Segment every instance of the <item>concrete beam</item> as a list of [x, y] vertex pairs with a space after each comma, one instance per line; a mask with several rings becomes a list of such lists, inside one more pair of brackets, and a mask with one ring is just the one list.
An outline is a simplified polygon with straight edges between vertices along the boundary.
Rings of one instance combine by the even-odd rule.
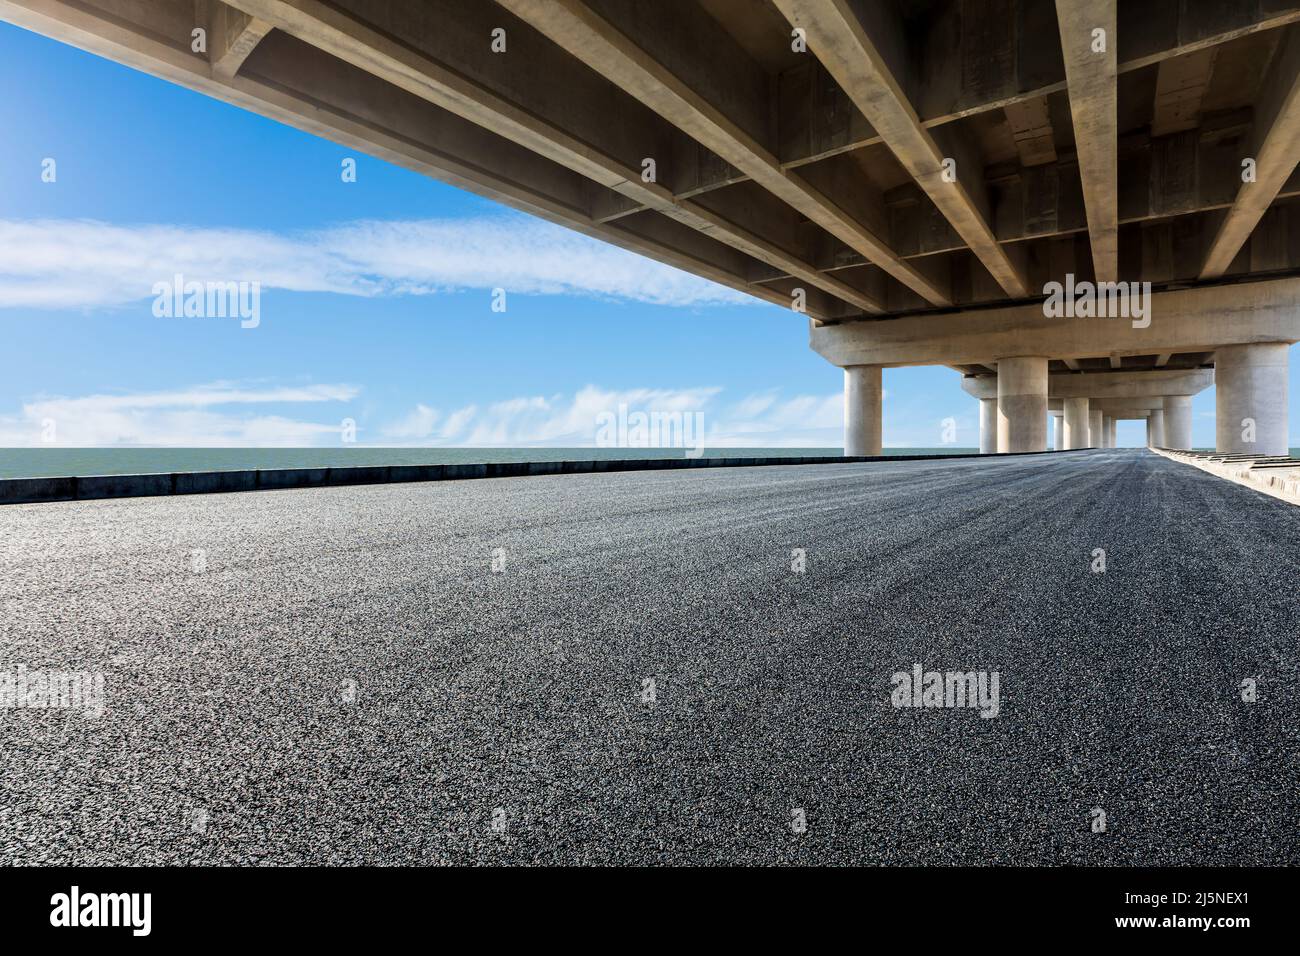
[[1150, 397], [1116, 398], [1094, 399], [1091, 404], [1094, 409], [1112, 417], [1127, 417], [1122, 412], [1132, 412], [1144, 415], [1154, 410], [1164, 410], [1164, 399], [1158, 396]]
[[[948, 293], [898, 255], [877, 234], [801, 176], [784, 169], [767, 141], [769, 110], [767, 78], [707, 13], [694, 5], [677, 5], [669, 17], [660, 9], [620, 0], [497, 0], [505, 8], [738, 169], [747, 176], [934, 305], [950, 305]], [[679, 74], [690, 72], [689, 83]], [[684, 37], [692, 40], [687, 51]]]
[[953, 130], [943, 148], [920, 121], [897, 76], [907, 68], [902, 51], [906, 49], [900, 25], [889, 21], [887, 4], [853, 4], [848, 0], [773, 0], [794, 28], [806, 30], [808, 45], [906, 169], [1004, 291], [1015, 299], [1030, 294], [1022, 264], [1013, 260], [1011, 252], [999, 244], [989, 222], [989, 202], [983, 169], [974, 149]]
[[1118, 47], [1116, 0], [1056, 0], [1056, 6], [1091, 244], [1096, 281], [1118, 282], [1118, 96], [1117, 77]]
[[1212, 369], [1160, 370], [1059, 374], [1051, 375], [1049, 381], [1049, 395], [1053, 397], [1089, 397], [1095, 399], [1137, 397], [1155, 397], [1167, 395], [1195, 395], [1214, 385], [1214, 373]]
[[[990, 0], [988, 4], [952, 3], [936, 7], [937, 20], [920, 40], [919, 61], [923, 65], [914, 102], [923, 125], [931, 130], [974, 116], [1014, 108], [1068, 89], [1058, 45], [1035, 41], [1043, 32], [1056, 30], [1055, 11], [1038, 0]], [[1120, 75], [1209, 50], [1233, 40], [1300, 21], [1300, 1], [1273, 0], [1265, 7], [1248, 0], [1228, 6], [1165, 3], [1123, 4], [1119, 10], [1119, 71]], [[842, 92], [815, 62], [785, 70], [778, 78], [777, 124], [782, 130], [780, 155], [783, 166], [793, 169], [883, 142], [861, 113], [844, 102]], [[694, 195], [748, 179], [717, 169], [694, 189]], [[1017, 49], [1007, 24], [1021, 40]]]
[[1106, 412], [1105, 414], [1110, 414], [1114, 417], [1116, 421], [1137, 421], [1135, 420], [1147, 421], [1151, 410], [1139, 409], [1128, 409], [1118, 408], [1114, 410]]
[[1153, 294], [1149, 300], [1150, 326], [1134, 329], [1130, 320], [1119, 318], [1046, 318], [1040, 305], [1034, 304], [810, 327], [810, 346], [834, 365], [877, 364], [886, 366], [986, 364], [1020, 351], [1058, 357], [1088, 358], [1103, 355], [1147, 355], [1165, 352], [1213, 351], [1220, 346], [1239, 343], [1300, 341], [1300, 277], [1165, 291]]
[[1009, 105], [1005, 109], [1006, 120], [1013, 136], [1022, 167], [1031, 167], [1057, 162], [1057, 155], [1053, 131], [1046, 96]]
[[1300, 161], [1300, 24], [1287, 27], [1268, 72], [1258, 105], [1251, 152], [1241, 159], [1254, 159], [1256, 180], [1241, 183], [1235, 202], [1221, 224], [1208, 253], [1200, 275], [1202, 279], [1215, 278], [1224, 274]]
[[211, 0], [209, 23], [209, 55], [214, 75], [227, 80], [233, 78], [260, 41], [271, 31], [272, 25], [266, 21], [255, 18], [233, 8], [220, 0]]
[[[229, 0], [234, 5], [351, 64], [526, 147], [653, 211], [661, 213], [869, 313], [883, 311], [879, 300], [820, 270], [777, 241], [794, 233], [794, 222], [754, 221], [752, 201], [730, 217], [688, 200], [675, 200], [671, 190], [657, 182], [644, 182], [640, 160], [655, 153], [654, 141], [662, 131], [651, 130], [651, 140], [638, 143], [616, 142], [612, 131], [630, 125], [607, 123], [599, 95], [575, 77], [566, 77], [565, 97], [592, 107], [554, 116], [555, 97], [538, 97], [535, 85], [517, 84], [507, 89], [501, 80], [493, 87], [471, 75], [508, 77], [523, 71], [490, 70], [473, 61], [464, 44], [448, 47], [458, 52], [456, 62], [437, 61], [317, 0]], [[439, 12], [442, 24], [471, 22], [486, 15], [481, 34], [490, 35], [489, 25], [497, 20], [478, 0], [470, 6], [458, 2], [446, 3]], [[471, 46], [480, 59], [494, 57], [486, 43]], [[537, 68], [563, 77], [559, 63], [541, 63]], [[746, 228], [735, 220], [746, 213], [755, 228]], [[584, 70], [579, 77], [600, 82]]]
[[[1140, 234], [1143, 276], [1157, 281], [1194, 280], [1200, 271], [1211, 234], [1202, 214], [1231, 208], [1240, 182], [1241, 137], [1251, 135], [1248, 110], [1214, 117], [1199, 129], [1158, 137], [1135, 133], [1121, 140], [1119, 165], [1126, 169], [1126, 180], [1118, 198], [1118, 225], [1143, 224]], [[1026, 241], [1077, 236], [1088, 230], [1077, 158], [1071, 152], [1054, 162], [1030, 168], [1003, 162], [984, 169], [993, 209], [990, 221], [1000, 244], [1012, 248]], [[946, 252], [965, 251], [967, 246], [913, 182], [884, 193], [889, 219], [887, 232], [891, 247], [904, 259], [917, 262]], [[864, 265], [869, 261], [842, 244], [827, 244], [815, 261], [818, 268], [831, 272]], [[1091, 261], [1090, 248], [1080, 257], [1072, 246], [1063, 260], [1059, 243], [1049, 270], [1055, 275], [1068, 271], [1087, 276]], [[1280, 199], [1300, 196], [1300, 175], [1292, 174], [1276, 197]], [[1261, 271], [1300, 264], [1288, 262], [1253, 267]], [[1031, 287], [1043, 279], [1031, 270], [1028, 277]], [[916, 201], [907, 196], [915, 190]]]
[[1169, 2], [1126, 2], [1120, 5], [1118, 42], [1121, 73], [1140, 70], [1175, 57], [1185, 57], [1259, 32], [1277, 29], [1300, 21], [1300, 4], [1286, 0], [1235, 0], [1229, 3]]
[[[1213, 369], [1171, 370], [1166, 369], [1122, 372], [1056, 373], [1048, 375], [1048, 399], [1090, 398], [1095, 399], [1156, 398], [1163, 396], [1189, 396], [1197, 394], [1214, 384], [1214, 373]], [[996, 375], [978, 375], [962, 375], [961, 386], [968, 394], [981, 400], [995, 398], [997, 393]]]
[[1178, 58], [1162, 61], [1157, 68], [1157, 79], [1151, 131], [1152, 136], [1163, 136], [1195, 128], [1198, 124], [1202, 100], [1211, 80], [1218, 49], [1212, 47]]

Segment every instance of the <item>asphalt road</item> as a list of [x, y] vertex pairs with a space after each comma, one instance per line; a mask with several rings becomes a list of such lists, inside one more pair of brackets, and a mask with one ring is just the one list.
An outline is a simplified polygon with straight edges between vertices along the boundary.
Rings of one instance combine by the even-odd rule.
[[[0, 709], [0, 861], [16, 863], [546, 863], [1275, 864], [1300, 862], [1299, 509], [1142, 450], [1123, 450], [984, 460], [627, 473], [15, 506], [0, 508], [0, 668], [103, 672], [107, 710], [98, 718], [66, 709]], [[893, 673], [923, 669], [998, 672], [1000, 710], [894, 708]], [[1243, 679], [1256, 680], [1258, 699], [1242, 701]], [[806, 571], [791, 571], [794, 548], [806, 551]], [[1106, 572], [1093, 573], [1096, 548], [1106, 550]]]

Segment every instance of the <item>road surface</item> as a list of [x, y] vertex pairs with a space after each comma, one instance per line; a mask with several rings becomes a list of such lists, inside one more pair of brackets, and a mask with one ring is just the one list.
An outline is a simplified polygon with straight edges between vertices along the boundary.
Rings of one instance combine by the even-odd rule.
[[[105, 710], [0, 709], [0, 860], [12, 863], [542, 863], [1273, 864], [1300, 862], [1299, 509], [1140, 449], [999, 459], [643, 472], [13, 506], [0, 509], [0, 670], [102, 672]], [[999, 674], [998, 716], [967, 708], [895, 708], [893, 676], [914, 666]], [[1242, 700], [1244, 679], [1255, 680], [1256, 700]]]

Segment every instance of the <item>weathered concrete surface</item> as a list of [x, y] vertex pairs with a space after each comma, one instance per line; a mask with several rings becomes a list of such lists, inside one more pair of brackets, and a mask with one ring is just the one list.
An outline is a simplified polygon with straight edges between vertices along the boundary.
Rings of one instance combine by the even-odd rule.
[[[0, 511], [0, 661], [104, 671], [109, 709], [98, 721], [59, 711], [10, 711], [0, 716], [0, 857], [7, 862], [623, 862], [1297, 864], [1300, 791], [1295, 550], [1300, 509], [1141, 450], [1003, 459], [611, 474], [14, 506]], [[916, 664], [999, 671], [1001, 715], [890, 707], [891, 675]], [[1259, 680], [1259, 701], [1243, 704], [1237, 689], [1246, 676]], [[1092, 834], [1087, 814], [1105, 809], [1108, 832]], [[792, 808], [806, 809], [807, 833], [791, 833]], [[656, 706], [641, 704], [642, 680], [656, 680]], [[791, 549], [806, 549], [806, 573], [791, 573]], [[491, 832], [494, 808], [506, 810], [507, 836]], [[1095, 548], [1107, 550], [1107, 572], [1091, 573]], [[505, 571], [491, 573], [491, 549], [504, 548]], [[192, 572], [192, 549], [205, 551], [206, 572]]]
[[1100, 48], [1094, 39], [1100, 29], [1105, 37], [1117, 37], [1117, 0], [1056, 0], [1056, 9], [1085, 205], [1095, 274], [1099, 281], [1112, 282], [1119, 278], [1118, 195], [1118, 42], [1111, 42]]

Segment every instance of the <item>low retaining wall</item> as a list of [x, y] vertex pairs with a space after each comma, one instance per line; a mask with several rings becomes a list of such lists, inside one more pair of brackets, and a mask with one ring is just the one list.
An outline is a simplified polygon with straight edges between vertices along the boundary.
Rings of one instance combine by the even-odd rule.
[[0, 479], [0, 504], [12, 504], [131, 497], [218, 493], [351, 485], [673, 469], [961, 459], [1057, 453], [1053, 452], [1029, 452], [1000, 455], [966, 454], [852, 457], [832, 456], [725, 458], [624, 459], [337, 467], [95, 476], [79, 476]]
[[1191, 465], [1216, 476], [1283, 500], [1294, 505], [1300, 505], [1300, 462], [1280, 457], [1220, 456], [1208, 453], [1155, 448], [1155, 452], [1173, 460]]

